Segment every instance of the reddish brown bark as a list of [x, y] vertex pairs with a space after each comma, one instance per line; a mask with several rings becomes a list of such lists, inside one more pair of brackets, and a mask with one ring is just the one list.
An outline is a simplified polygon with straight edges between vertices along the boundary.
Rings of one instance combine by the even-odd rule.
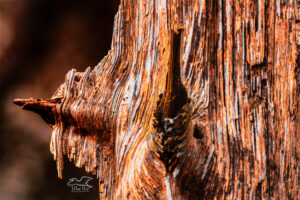
[[[122, 1], [116, 16], [112, 46], [110, 52], [92, 71], [89, 67], [83, 74], [72, 70], [66, 75], [66, 81], [51, 99], [43, 101], [48, 109], [50, 105], [54, 121], [51, 145], [51, 151], [57, 161], [59, 176], [62, 177], [63, 155], [67, 155], [78, 166], [85, 166], [87, 171], [97, 172], [100, 184], [100, 198], [109, 199], [275, 199], [299, 199], [299, 115], [300, 104], [299, 89], [299, 45], [299, 9], [296, 1], [243, 0], [183, 1], [142, 1]], [[32, 102], [39, 107], [43, 105], [35, 100], [27, 101], [17, 100], [25, 108], [31, 108]], [[59, 99], [53, 107], [53, 99]]]

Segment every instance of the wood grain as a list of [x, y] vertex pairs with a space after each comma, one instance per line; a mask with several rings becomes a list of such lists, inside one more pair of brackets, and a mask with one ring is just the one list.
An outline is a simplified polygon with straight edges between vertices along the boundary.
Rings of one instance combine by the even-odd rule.
[[299, 19], [299, 1], [251, 0], [215, 0], [211, 1], [199, 0], [174, 1], [158, 0], [122, 1], [115, 19], [111, 49], [106, 56], [94, 69], [88, 68], [83, 74], [72, 70], [67, 74], [65, 82], [48, 102], [59, 99], [51, 111], [54, 117], [51, 150], [57, 162], [58, 174], [62, 177], [63, 155], [67, 155], [78, 167], [85, 166], [86, 170], [97, 174], [100, 185], [100, 199], [299, 199], [299, 150], [300, 116]]

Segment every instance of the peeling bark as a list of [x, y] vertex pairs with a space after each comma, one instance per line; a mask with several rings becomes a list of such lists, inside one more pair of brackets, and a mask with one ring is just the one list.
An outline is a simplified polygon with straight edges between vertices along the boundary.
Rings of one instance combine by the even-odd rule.
[[87, 171], [97, 173], [100, 185], [100, 199], [279, 199], [299, 199], [299, 134], [300, 130], [299, 37], [299, 2], [266, 0], [250, 1], [222, 0], [206, 1], [202, 0], [192, 1], [142, 0], [138, 1], [122, 1], [115, 19], [112, 46], [108, 54], [92, 71], [89, 67], [83, 74], [72, 70], [66, 75], [66, 80], [50, 100], [16, 100], [15, 102], [25, 108], [39, 113], [53, 128], [51, 143], [51, 151], [56, 159], [59, 177], [62, 177], [63, 155], [67, 155], [78, 167], [85, 166]]

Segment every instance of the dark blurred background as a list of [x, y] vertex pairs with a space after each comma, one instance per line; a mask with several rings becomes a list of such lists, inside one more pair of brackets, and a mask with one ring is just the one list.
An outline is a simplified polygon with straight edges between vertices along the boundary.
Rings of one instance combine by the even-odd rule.
[[[57, 178], [56, 164], [49, 149], [51, 130], [38, 115], [27, 111], [23, 111], [13, 103], [13, 98], [22, 98], [39, 97], [46, 98], [50, 97], [64, 80], [65, 75], [72, 67], [83, 72], [87, 66], [95, 67], [107, 53], [111, 44], [113, 21], [119, 5], [119, 0], [0, 0], [0, 196], [0, 200], [71, 199], [98, 199], [98, 182], [95, 176], [86, 173], [84, 169], [77, 168], [65, 159], [65, 163], [62, 180]], [[84, 175], [90, 176], [94, 178], [90, 183], [93, 187], [88, 193], [72, 193], [70, 187], [66, 185], [70, 177], [79, 178]]]

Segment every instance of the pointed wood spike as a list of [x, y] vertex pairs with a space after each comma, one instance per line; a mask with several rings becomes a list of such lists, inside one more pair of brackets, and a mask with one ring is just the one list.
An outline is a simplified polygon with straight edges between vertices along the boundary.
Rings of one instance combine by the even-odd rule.
[[53, 112], [56, 105], [56, 104], [61, 103], [61, 98], [51, 99], [30, 98], [28, 99], [15, 99], [14, 102], [17, 105], [21, 106], [22, 109], [31, 111], [36, 113], [40, 115], [43, 119], [46, 122], [51, 126], [55, 124], [55, 119], [54, 114]]

